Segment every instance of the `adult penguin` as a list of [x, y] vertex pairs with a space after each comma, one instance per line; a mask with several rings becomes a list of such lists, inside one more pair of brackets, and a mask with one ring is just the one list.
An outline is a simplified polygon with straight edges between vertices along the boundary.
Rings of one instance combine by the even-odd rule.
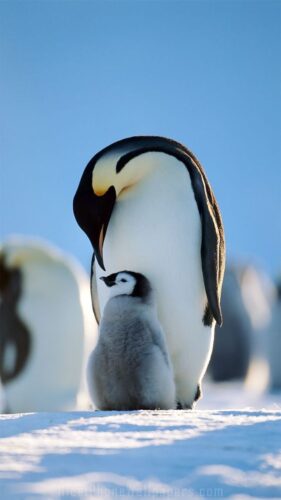
[[225, 259], [224, 231], [218, 205], [202, 167], [194, 155], [180, 143], [166, 138], [150, 136], [141, 136], [124, 139], [108, 146], [93, 157], [86, 167], [74, 198], [74, 213], [78, 223], [88, 236], [94, 249], [91, 284], [93, 306], [98, 322], [108, 299], [108, 292], [98, 278], [102, 276], [104, 269], [109, 275], [123, 269], [127, 269], [144, 274], [148, 278], [156, 292], [159, 318], [164, 330], [175, 376], [176, 395], [179, 408], [191, 408], [200, 395], [200, 384], [207, 367], [212, 349], [215, 322], [222, 324], [220, 301]]
[[242, 271], [241, 266], [235, 265], [226, 267], [222, 292], [221, 304], [224, 321], [222, 328], [216, 333], [215, 338], [213, 351], [208, 370], [211, 377], [215, 382], [223, 382], [238, 379], [242, 380], [246, 378], [250, 365], [254, 349], [254, 340], [255, 336], [249, 313], [246, 308], [242, 294], [241, 281], [241, 276]]

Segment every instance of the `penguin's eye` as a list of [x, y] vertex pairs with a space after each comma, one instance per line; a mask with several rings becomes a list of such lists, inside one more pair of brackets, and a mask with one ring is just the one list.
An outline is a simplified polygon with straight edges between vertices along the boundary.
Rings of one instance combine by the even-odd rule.
[[123, 282], [127, 282], [127, 280], [123, 278], [119, 281]]

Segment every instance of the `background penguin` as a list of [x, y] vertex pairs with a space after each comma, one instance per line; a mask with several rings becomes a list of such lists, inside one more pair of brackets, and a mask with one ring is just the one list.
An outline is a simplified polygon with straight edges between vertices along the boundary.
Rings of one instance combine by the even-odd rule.
[[[0, 248], [0, 373], [6, 407], [1, 409], [11, 412], [42, 411], [57, 411], [77, 408], [77, 397], [80, 405], [88, 408], [89, 402], [86, 395], [86, 383], [81, 389], [83, 367], [89, 338], [88, 329], [93, 317], [87, 294], [88, 280], [84, 271], [70, 258], [44, 242], [24, 237], [8, 239]], [[96, 334], [92, 325], [92, 336]]]
[[1, 327], [0, 340], [0, 378], [3, 384], [7, 383], [17, 376], [24, 368], [31, 353], [31, 336], [28, 329], [17, 313], [17, 308], [22, 290], [22, 274], [20, 269], [7, 267], [3, 255], [0, 255], [0, 294], [1, 298], [0, 305], [0, 323]]
[[175, 390], [173, 375], [162, 329], [158, 320], [152, 290], [149, 282], [143, 275], [127, 271], [123, 271], [101, 278], [110, 290], [110, 298], [105, 307], [100, 326], [100, 333], [97, 346], [90, 357], [88, 367], [88, 378], [89, 390], [94, 403], [100, 410], [168, 409], [175, 408]]
[[247, 389], [258, 394], [263, 392], [267, 389], [269, 377], [269, 366], [267, 356], [267, 329], [271, 319], [271, 314], [272, 304], [274, 300], [275, 293], [275, 289], [271, 279], [261, 268], [253, 264], [240, 265], [239, 279], [241, 286], [242, 298], [250, 319], [253, 330], [251, 352], [251, 360], [245, 383]]
[[267, 347], [269, 367], [270, 374], [269, 381], [269, 388], [274, 391], [275, 390], [281, 390], [281, 278], [277, 281], [276, 290], [276, 295], [275, 300], [272, 306], [271, 320], [268, 325], [266, 332], [267, 336]]
[[247, 374], [253, 352], [253, 339], [254, 333], [250, 317], [243, 300], [240, 281], [239, 283], [239, 266], [226, 267], [223, 286], [221, 303], [224, 322], [221, 328], [216, 332], [213, 351], [209, 366], [208, 371], [214, 381], [219, 382], [245, 378]]
[[182, 145], [174, 141], [159, 137], [133, 137], [113, 144], [95, 155], [86, 167], [74, 198], [74, 213], [78, 223], [88, 236], [94, 248], [92, 267], [92, 297], [95, 314], [98, 322], [108, 299], [108, 292], [98, 279], [104, 270], [111, 274], [125, 268], [145, 274], [156, 293], [159, 319], [165, 333], [168, 349], [173, 366], [179, 407], [190, 408], [200, 394], [200, 383], [208, 364], [211, 354], [215, 321], [221, 325], [220, 297], [225, 263], [224, 233], [218, 206], [203, 169], [193, 154]]
[[[227, 267], [224, 279], [221, 304], [224, 321], [221, 331], [216, 331], [214, 347], [209, 367], [208, 373], [214, 381], [219, 382], [237, 379], [244, 379], [246, 389], [257, 394], [262, 392], [267, 388], [270, 368], [267, 357], [269, 340], [270, 336], [268, 331], [271, 315], [272, 304], [275, 296], [274, 289], [271, 279], [266, 275], [264, 271], [252, 264], [237, 262]], [[279, 352], [274, 345], [272, 354], [276, 353], [279, 364]]]

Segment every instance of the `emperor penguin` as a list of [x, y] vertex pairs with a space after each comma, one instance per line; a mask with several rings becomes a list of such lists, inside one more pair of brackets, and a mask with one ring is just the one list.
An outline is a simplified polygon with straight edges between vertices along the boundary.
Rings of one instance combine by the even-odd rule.
[[249, 314], [246, 308], [243, 298], [240, 280], [241, 267], [238, 264], [226, 267], [222, 292], [221, 304], [224, 321], [220, 331], [216, 331], [215, 336], [213, 352], [207, 372], [215, 382], [223, 382], [238, 379], [246, 379], [253, 353], [254, 332]]
[[[83, 382], [84, 364], [90, 353], [85, 351], [90, 342], [89, 323], [94, 320], [88, 295], [89, 280], [86, 273], [76, 261], [45, 241], [25, 236], [9, 237], [0, 247], [0, 378], [4, 395], [3, 410], [11, 413], [37, 411], [55, 411], [72, 410], [82, 405], [86, 410], [91, 402], [87, 399], [86, 380]], [[93, 338], [95, 336], [95, 327], [91, 326]]]
[[104, 309], [99, 328], [99, 338], [97, 346], [91, 355], [89, 360], [87, 374], [90, 395], [96, 407], [102, 410], [175, 409], [175, 388], [172, 369], [166, 346], [164, 334], [158, 319], [153, 292], [147, 278], [141, 274], [128, 271], [123, 271], [101, 278], [109, 289], [110, 297]]
[[74, 214], [78, 223], [90, 239], [94, 252], [92, 261], [91, 282], [93, 308], [98, 322], [102, 315], [109, 296], [108, 291], [99, 279], [105, 269], [110, 275], [126, 268], [141, 273], [147, 277], [155, 291], [159, 319], [164, 331], [175, 377], [176, 397], [179, 408], [191, 408], [200, 395], [200, 385], [209, 361], [212, 349], [215, 323], [222, 325], [220, 301], [225, 262], [224, 230], [217, 202], [202, 167], [197, 159], [186, 147], [175, 141], [166, 138], [151, 136], [136, 136], [116, 142], [96, 154], [86, 167], [74, 197]]
[[267, 344], [267, 349], [269, 365], [270, 376], [269, 385], [270, 390], [274, 391], [277, 390], [281, 391], [281, 321], [281, 278], [277, 282], [276, 291], [276, 295], [275, 300], [272, 305], [271, 318], [268, 325], [266, 330]]

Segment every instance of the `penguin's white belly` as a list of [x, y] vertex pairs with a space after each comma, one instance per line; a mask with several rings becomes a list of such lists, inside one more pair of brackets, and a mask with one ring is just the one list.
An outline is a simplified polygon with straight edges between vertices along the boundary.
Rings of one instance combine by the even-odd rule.
[[[163, 327], [173, 365], [178, 398], [192, 404], [198, 383], [204, 374], [210, 356], [213, 339], [212, 328], [204, 326], [202, 320], [207, 300], [203, 280], [201, 260], [201, 221], [191, 184], [190, 176], [185, 166], [175, 158], [161, 153], [149, 153], [154, 166], [153, 171], [139, 182], [119, 195], [108, 228], [104, 245], [104, 261], [106, 273], [97, 265], [97, 277], [124, 270], [136, 271], [144, 274], [151, 282], [156, 292], [159, 320]], [[108, 299], [108, 290], [98, 278], [97, 283], [101, 314]], [[143, 155], [133, 161], [143, 161]]]

